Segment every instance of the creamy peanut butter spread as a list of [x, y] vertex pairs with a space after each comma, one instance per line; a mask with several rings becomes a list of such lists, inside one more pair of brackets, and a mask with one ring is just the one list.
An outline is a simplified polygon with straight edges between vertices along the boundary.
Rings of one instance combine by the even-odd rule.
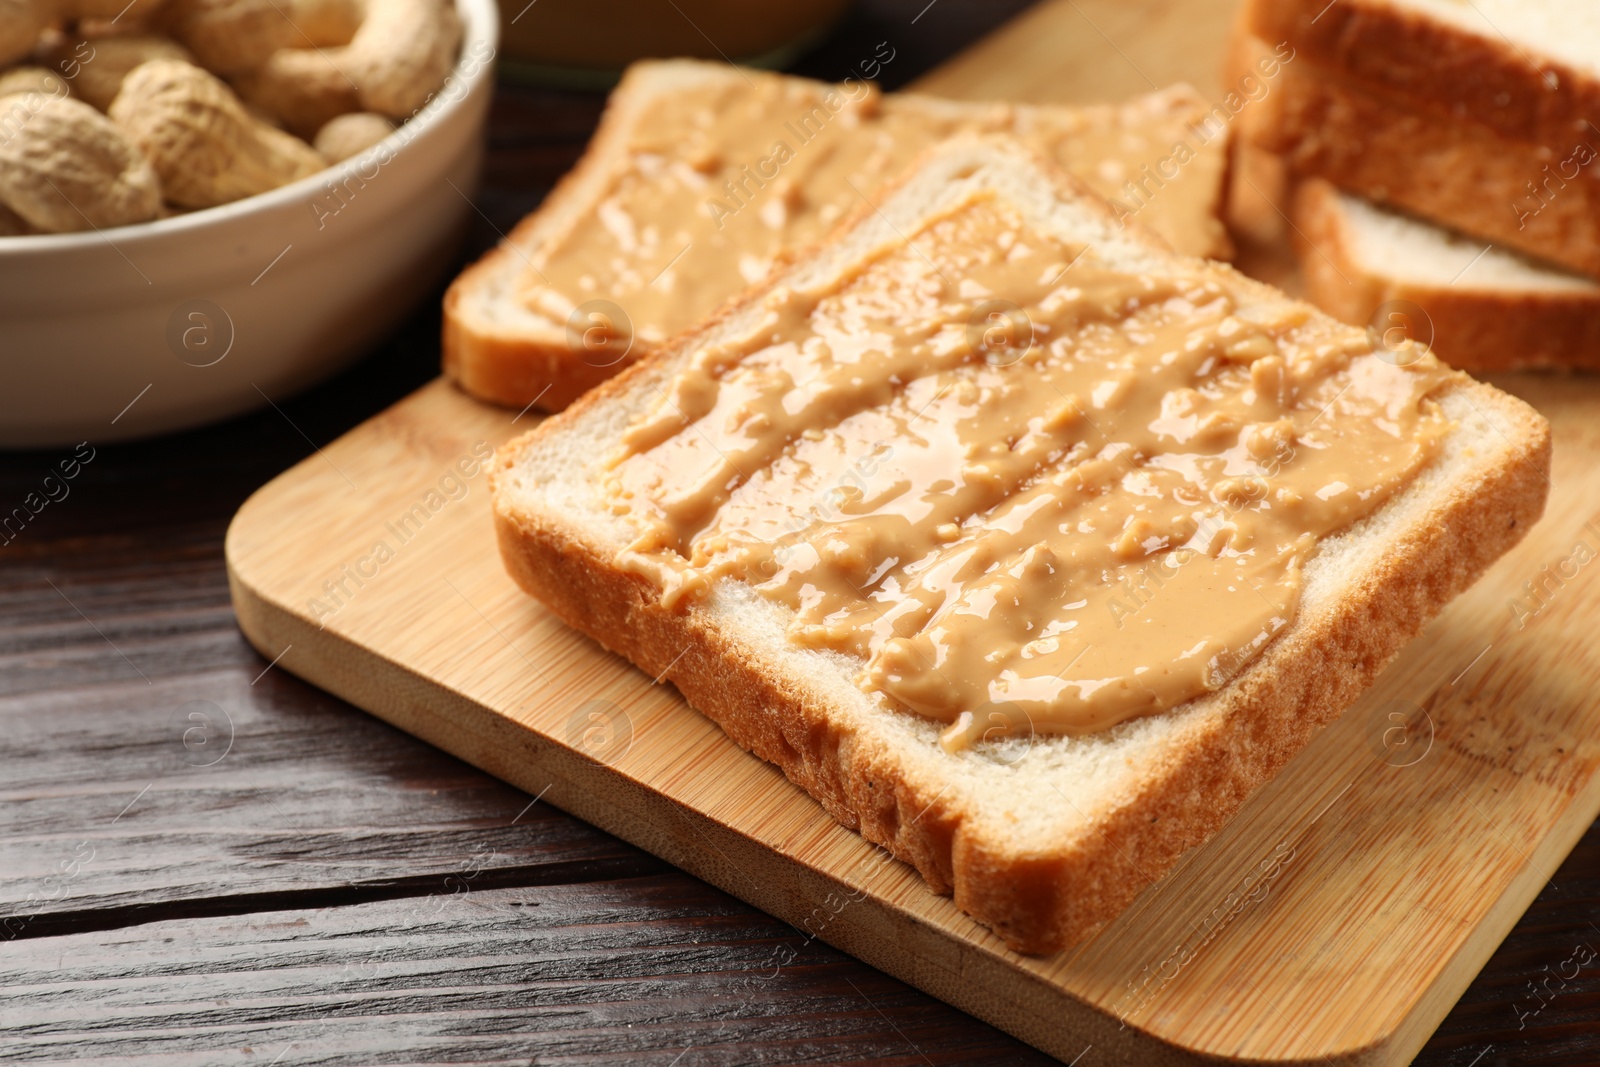
[[662, 342], [766, 275], [782, 251], [819, 239], [928, 147], [960, 131], [1007, 132], [1019, 135], [1109, 197], [1122, 199], [1124, 211], [1189, 255], [1214, 255], [1226, 246], [1215, 212], [1222, 166], [1221, 138], [1199, 123], [1206, 110], [1196, 97], [1183, 93], [1156, 95], [1122, 107], [1045, 108], [1010, 105], [965, 105], [880, 94], [869, 82], [835, 85], [748, 71], [748, 81], [726, 79], [656, 96], [632, 125], [629, 142], [594, 209], [571, 217], [564, 232], [533, 253], [518, 294], [528, 307], [563, 323], [588, 301], [607, 300], [624, 315], [583, 316], [583, 337], [603, 360], [624, 334], [651, 344]]
[[1449, 425], [1430, 395], [1457, 376], [1427, 354], [1402, 367], [1378, 358], [1364, 332], [1317, 319], [1287, 298], [1268, 302], [1230, 270], [1197, 262], [1172, 278], [1119, 273], [1089, 250], [1027, 230], [1008, 202], [986, 194], [959, 207], [824, 290], [772, 289], [753, 330], [688, 354], [653, 409], [641, 413], [606, 466], [610, 506], [643, 531], [619, 562], [661, 584], [668, 604], [684, 604], [723, 579], [740, 580], [793, 613], [787, 636], [795, 645], [856, 657], [861, 687], [895, 706], [951, 724], [943, 739], [952, 748], [1000, 729], [1083, 734], [1177, 705], [1222, 686], [1296, 616], [1303, 566], [1323, 538], [1375, 510], [1434, 456]]

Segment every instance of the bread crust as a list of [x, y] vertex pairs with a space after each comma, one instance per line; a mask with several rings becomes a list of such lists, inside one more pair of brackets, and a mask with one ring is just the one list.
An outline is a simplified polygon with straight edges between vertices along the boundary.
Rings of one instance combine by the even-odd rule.
[[1456, 229], [1594, 277], [1600, 277], [1600, 162], [1586, 165], [1545, 200], [1529, 192], [1529, 182], [1546, 180], [1543, 167], [1557, 168], [1565, 157], [1550, 148], [1508, 138], [1485, 126], [1441, 111], [1426, 110], [1357, 83], [1305, 56], [1283, 68], [1277, 93], [1266, 98], [1271, 113], [1242, 132], [1258, 146], [1281, 157], [1296, 175], [1323, 178], [1375, 202], [1393, 205]]
[[1361, 260], [1345, 222], [1339, 192], [1327, 183], [1314, 178], [1299, 184], [1292, 198], [1296, 250], [1308, 297], [1330, 314], [1354, 325], [1366, 325], [1377, 308], [1390, 301], [1408, 301], [1424, 309], [1432, 323], [1432, 349], [1454, 367], [1480, 373], [1527, 369], [1600, 370], [1600, 292], [1493, 290], [1415, 283], [1381, 274]]
[[1470, 119], [1512, 139], [1570, 148], [1575, 138], [1600, 139], [1588, 119], [1600, 114], [1600, 81], [1591, 73], [1495, 35], [1475, 34], [1449, 22], [1385, 0], [1252, 0], [1244, 20], [1251, 32], [1268, 41], [1287, 40], [1305, 56], [1344, 75], [1422, 106], [1431, 106], [1457, 119]]
[[[719, 724], [734, 742], [779, 767], [836, 819], [915, 867], [927, 882], [1022, 953], [1046, 953], [1083, 940], [1169, 870], [1183, 852], [1210, 839], [1256, 788], [1277, 773], [1320, 728], [1336, 717], [1420, 628], [1523, 534], [1542, 512], [1548, 483], [1549, 429], [1543, 419], [1520, 402], [1472, 381], [1448, 387], [1495, 411], [1515, 436], [1502, 462], [1480, 464], [1388, 543], [1381, 559], [1335, 608], [1305, 611], [1198, 715], [1182, 717], [1159, 765], [1147, 768], [1134, 794], [1099, 814], [1090, 830], [1043, 851], [1028, 851], [964, 811], [943, 780], [919, 774], [875, 735], [858, 728], [815, 690], [764, 663], [740, 635], [701, 607], [663, 608], [655, 586], [616, 565], [616, 549], [594, 530], [558, 508], [525, 506], [509, 488], [524, 449], [668, 375], [678, 354], [784, 277], [777, 271], [711, 320], [499, 450], [491, 475], [498, 546], [509, 574], [564, 621], [655, 676], [671, 680], [694, 707]], [[1071, 177], [1039, 161], [1064, 188], [1086, 195]], [[865, 207], [835, 232], [835, 239], [867, 215]], [[1095, 199], [1091, 209], [1112, 220], [1111, 209]], [[1269, 288], [1240, 278], [1241, 286]]]

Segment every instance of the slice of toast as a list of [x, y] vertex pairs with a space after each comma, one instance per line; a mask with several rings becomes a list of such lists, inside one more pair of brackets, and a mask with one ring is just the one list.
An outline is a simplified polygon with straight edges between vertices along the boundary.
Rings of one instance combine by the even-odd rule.
[[[1013, 132], [1027, 137], [1186, 254], [1226, 257], [1231, 251], [1219, 212], [1227, 130], [1193, 89], [1180, 85], [1121, 104], [1072, 108], [954, 102], [911, 94], [881, 94], [864, 82], [844, 86], [689, 60], [637, 62], [614, 92], [588, 152], [541, 207], [451, 285], [444, 302], [444, 371], [475, 397], [503, 405], [558, 410], [740, 292], [790, 249], [821, 238], [869, 192], [940, 138], [965, 130]], [[654, 226], [616, 221], [632, 195], [692, 188]], [[545, 279], [552, 263], [585, 262], [586, 272]], [[676, 129], [688, 112], [707, 125], [696, 138]], [[704, 274], [697, 291], [681, 295], [667, 287]], [[855, 163], [843, 162], [844, 149], [865, 144], [873, 148]], [[595, 335], [611, 342], [588, 346]]]
[[1455, 367], [1480, 373], [1533, 368], [1600, 369], [1600, 282], [1536, 263], [1513, 252], [1368, 203], [1319, 179], [1302, 181], [1292, 199], [1297, 251], [1308, 298], [1345, 322], [1385, 329], [1399, 325]]
[[1594, 40], [1592, 13], [1567, 4], [1534, 3], [1499, 11], [1493, 26], [1476, 7], [1419, 0], [1342, 0], [1334, 5], [1315, 0], [1254, 0], [1240, 21], [1258, 41], [1285, 42], [1296, 51], [1266, 105], [1241, 134], [1282, 159], [1295, 175], [1325, 179], [1362, 197], [1588, 275], [1600, 278], [1600, 130], [1589, 119], [1600, 116], [1600, 86], [1593, 60], [1579, 64], [1565, 47], [1552, 59], [1563, 25], [1570, 24], [1573, 42]]
[[[1455, 372], [1442, 371], [1433, 400], [1449, 425], [1431, 458], [1374, 512], [1322, 540], [1302, 571], [1303, 589], [1294, 617], [1214, 692], [1094, 733], [987, 737], [962, 749], [941, 743], [942, 723], [898, 708], [864, 686], [861, 659], [791, 641], [793, 613], [744, 582], [718, 579], [691, 597], [666, 569], [635, 566], [643, 526], [607, 486], [618, 444], [691, 425], [708, 439], [731, 431], [717, 422], [698, 423], [682, 375], [715, 363], [734, 374], [750, 339], [781, 348], [785, 335], [769, 318], [872, 273], [943, 260], [941, 226], [980, 202], [1013, 213], [1025, 229], [1012, 250], [1053, 241], [1084, 247], [1066, 269], [1104, 272], [1152, 287], [1202, 275], [1231, 292], [1236, 315], [1285, 318], [1309, 350], [1352, 352], [1367, 371], [1380, 371], [1366, 336], [1219, 264], [1177, 256], [1137, 226], [1121, 227], [1108, 206], [1064, 172], [1010, 139], [963, 138], [941, 146], [838, 230], [830, 242], [801, 256], [712, 318], [498, 452], [491, 481], [500, 550], [509, 574], [565, 621], [678, 689], [737, 743], [779, 767], [837, 819], [916, 867], [929, 884], [1023, 952], [1046, 952], [1080, 940], [1118, 912], [1190, 848], [1205, 841], [1266, 781], [1362, 691], [1405, 642], [1524, 533], [1542, 512], [1548, 484], [1549, 425], [1522, 402]], [[915, 415], [962, 427], [959, 388], [942, 407], [937, 394]], [[924, 434], [890, 438], [894, 462], [921, 462]], [[662, 484], [669, 497], [704, 472], [684, 468]], [[858, 305], [896, 321], [898, 303]], [[1091, 350], [1059, 352], [1049, 359], [1103, 359]], [[1078, 280], [1096, 272], [1055, 290], [1066, 300], [1083, 298]], [[966, 354], [973, 374], [988, 374], [976, 347]], [[781, 396], [807, 396], [804, 381]], [[1173, 314], [1202, 315], [1183, 303]]]

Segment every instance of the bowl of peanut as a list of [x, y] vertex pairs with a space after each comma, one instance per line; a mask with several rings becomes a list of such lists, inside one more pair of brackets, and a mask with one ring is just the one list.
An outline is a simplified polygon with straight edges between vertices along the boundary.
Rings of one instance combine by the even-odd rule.
[[0, 447], [30, 447], [134, 438], [199, 425], [273, 403], [349, 364], [417, 308], [454, 256], [480, 168], [499, 23], [492, 0], [0, 0]]

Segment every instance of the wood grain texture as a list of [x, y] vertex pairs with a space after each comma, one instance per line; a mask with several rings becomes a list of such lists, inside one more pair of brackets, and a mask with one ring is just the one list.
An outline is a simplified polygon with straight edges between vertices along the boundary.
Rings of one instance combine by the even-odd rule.
[[117, 1063], [132, 1055], [169, 1065], [288, 1062], [342, 1064], [458, 1062], [632, 1064], [870, 1061], [883, 1064], [1044, 1063], [1046, 1058], [1023, 1048], [996, 1050], [991, 1031], [938, 1007], [900, 982], [862, 969], [842, 954], [728, 898], [670, 876], [558, 888], [464, 889], [435, 896], [323, 909], [261, 912], [222, 922], [169, 921], [108, 934], [67, 936], [22, 944], [0, 959], [1, 1062]]
[[[78, 1048], [106, 1063], [271, 1063], [419, 1061], [424, 1040], [394, 1032], [426, 1025], [450, 1062], [528, 1062], [543, 1025], [542, 975], [563, 976], [561, 1008], [585, 1020], [537, 1062], [626, 1063], [631, 1018], [611, 1007], [618, 990], [670, 990], [649, 1021], [644, 1061], [690, 1067], [714, 1057], [690, 1046], [757, 983], [762, 1020], [746, 1020], [715, 1057], [745, 1063], [923, 1064], [951, 1042], [960, 1063], [1045, 1063], [1011, 1038], [825, 947], [827, 977], [819, 982], [802, 934], [682, 874], [670, 903], [654, 889], [661, 877], [606, 882], [614, 902], [546, 944], [591, 944], [620, 923], [637, 932], [742, 916], [752, 939], [804, 955], [775, 973], [730, 930], [700, 941], [707, 955], [686, 985], [674, 954], [654, 952], [642, 967], [632, 949], [590, 955], [580, 975], [546, 959], [482, 993], [493, 1012], [455, 995], [462, 963], [482, 942], [480, 923], [434, 923], [415, 958], [404, 1009], [370, 1022], [345, 1010], [334, 1028], [292, 996], [294, 979], [273, 947], [284, 931], [231, 913], [292, 908], [311, 921], [315, 894], [345, 902], [369, 898], [304, 866], [306, 887], [275, 898], [250, 895], [256, 879], [275, 870], [260, 858], [286, 841], [271, 818], [238, 819], [212, 851], [194, 837], [209, 821], [260, 802], [258, 793], [223, 789], [229, 778], [180, 763], [168, 777], [208, 782], [191, 807], [171, 792], [159, 832], [142, 835], [143, 862], [97, 884], [106, 895], [126, 887], [148, 905], [50, 913], [53, 929], [99, 932], [7, 943], [0, 961], [22, 960], [0, 985], [0, 1058], [37, 1062], [49, 1034], [73, 1035], [49, 1046], [62, 1059]], [[399, 330], [368, 362], [280, 408], [167, 440], [102, 449], [62, 503], [54, 503], [15, 541], [0, 547], [0, 775], [10, 775], [0, 810], [0, 876], [25, 863], [38, 792], [58, 793], [51, 825], [72, 845], [103, 815], [113, 787], [152, 765], [153, 733], [124, 751], [125, 727], [153, 706], [146, 682], [95, 632], [98, 625], [146, 675], [184, 698], [216, 698], [215, 683], [245, 688], [269, 662], [244, 646], [227, 605], [221, 538], [229, 515], [262, 482], [433, 377], [438, 364], [436, 301]], [[252, 703], [251, 750], [263, 779], [292, 794], [302, 763], [317, 760], [329, 776], [301, 814], [369, 832], [319, 835], [322, 862], [350, 847], [369, 855], [397, 836], [387, 877], [405, 882], [414, 859], [439, 857], [390, 821], [362, 822], [425, 797], [436, 823], [462, 828], [446, 874], [404, 890], [421, 897], [485, 888], [473, 878], [470, 819], [498, 817], [500, 795], [532, 799], [308, 686], [285, 678]], [[1600, 968], [1589, 967], [1567, 984], [1551, 976], [1600, 922], [1600, 828], [1593, 829], [1560, 869], [1415, 1061], [1424, 1067], [1576, 1067], [1600, 1062]], [[491, 153], [471, 247], [482, 248], [521, 216], [580, 153], [602, 102], [598, 96], [501, 86], [491, 121]], [[941, 0], [913, 25], [926, 0], [866, 0], [799, 68], [813, 77], [841, 76], [880, 40], [892, 39], [900, 55], [884, 72], [885, 85], [901, 86], [1017, 5], [977, 0]], [[201, 1010], [151, 1024], [183, 999], [218, 1010], [207, 964], [222, 943], [264, 965], [233, 970], [229, 1000], [271, 1025], [279, 1044], [243, 1045], [237, 1015], [215, 1031]], [[13, 1009], [9, 975], [24, 973], [31, 983], [19, 992], [37, 1007], [40, 983], [69, 979], [79, 993], [45, 1025]], [[0, 505], [16, 504], [57, 456], [0, 454]], [[156, 900], [147, 873], [200, 858], [210, 876]], [[904, 1043], [867, 1034], [880, 1005]], [[555, 841], [591, 829], [541, 804], [534, 809], [571, 825]], [[40, 578], [58, 583], [91, 617], [77, 616]], [[139, 963], [139, 949], [166, 948], [163, 965]], [[1541, 1010], [1529, 982], [1560, 989]], [[6, 901], [49, 886], [8, 884]], [[1097, 1046], [1078, 1067], [1113, 1063]], [[74, 962], [93, 957], [104, 963], [99, 978]], [[33, 1022], [24, 1044], [11, 1035], [17, 1021]], [[561, 898], [586, 892], [576, 885], [548, 890]], [[348, 792], [323, 787], [347, 773]]]
[[1043, 103], [1095, 102], [1125, 98], [1184, 80], [1214, 100], [1221, 82], [1221, 58], [1236, 0], [1045, 0], [914, 83], [917, 91], [965, 99], [1009, 99]]
[[[1416, 1051], [1600, 809], [1596, 710], [1586, 694], [1600, 664], [1576, 625], [1596, 610], [1594, 574], [1580, 566], [1518, 619], [1522, 588], [1571, 556], [1600, 496], [1593, 384], [1520, 379], [1504, 383], [1543, 409], [1557, 428], [1555, 488], [1547, 518], [1523, 544], [1407, 651], [1377, 686], [1228, 826], [1091, 943], [1051, 959], [1017, 958], [901, 868], [835, 825], [772, 769], [743, 754], [672, 694], [563, 628], [513, 588], [494, 560], [481, 481], [456, 500], [428, 501], [454, 465], [515, 431], [511, 413], [477, 406], [440, 383], [426, 388], [268, 486], [241, 511], [228, 540], [241, 625], [263, 651], [295, 646], [282, 665], [500, 776], [534, 790], [550, 782], [548, 799], [797, 924], [825, 920], [820, 936], [1069, 1060], [1087, 1044], [1139, 1062], [1191, 1062], [1196, 1055], [1281, 1062], [1402, 1062]], [[1103, 96], [1112, 57], [1167, 75], [1131, 57], [1101, 28], [1102, 62], [1065, 63], [1031, 84], [1015, 74], [1041, 52], [990, 40], [985, 64], [963, 66], [944, 90], [986, 97], [1044, 85], [1053, 101]], [[1069, 2], [1040, 9], [1013, 38], [1078, 47], [1083, 30], [1070, 21], [1110, 6]], [[1193, 17], [1151, 24], [1186, 28], [1186, 45], [1222, 32], [1219, 21]], [[426, 509], [407, 536], [393, 523], [420, 504]]]
[[[264, 663], [241, 638], [232, 619], [215, 525], [141, 544], [137, 565], [126, 559], [121, 535], [76, 538], [68, 566], [10, 566], [0, 596], [0, 617], [29, 620], [0, 643], [6, 693], [0, 697], [0, 823], [6, 863], [0, 864], [0, 930], [8, 939], [132, 923], [152, 915], [225, 913], [324, 899], [360, 899], [439, 890], [470, 870], [479, 884], [536, 884], [635, 875], [661, 869], [661, 863], [453, 760], [439, 758], [393, 730]], [[40, 690], [65, 676], [75, 680], [70, 687]]]
[[1580, 967], [1579, 962], [1600, 951], [1600, 833], [1589, 832], [1519, 924], [1517, 932], [1505, 941], [1415, 1062], [1420, 1067], [1508, 1067], [1532, 1064], [1559, 1064], [1565, 1067], [1585, 1067], [1600, 1061], [1600, 958]]

